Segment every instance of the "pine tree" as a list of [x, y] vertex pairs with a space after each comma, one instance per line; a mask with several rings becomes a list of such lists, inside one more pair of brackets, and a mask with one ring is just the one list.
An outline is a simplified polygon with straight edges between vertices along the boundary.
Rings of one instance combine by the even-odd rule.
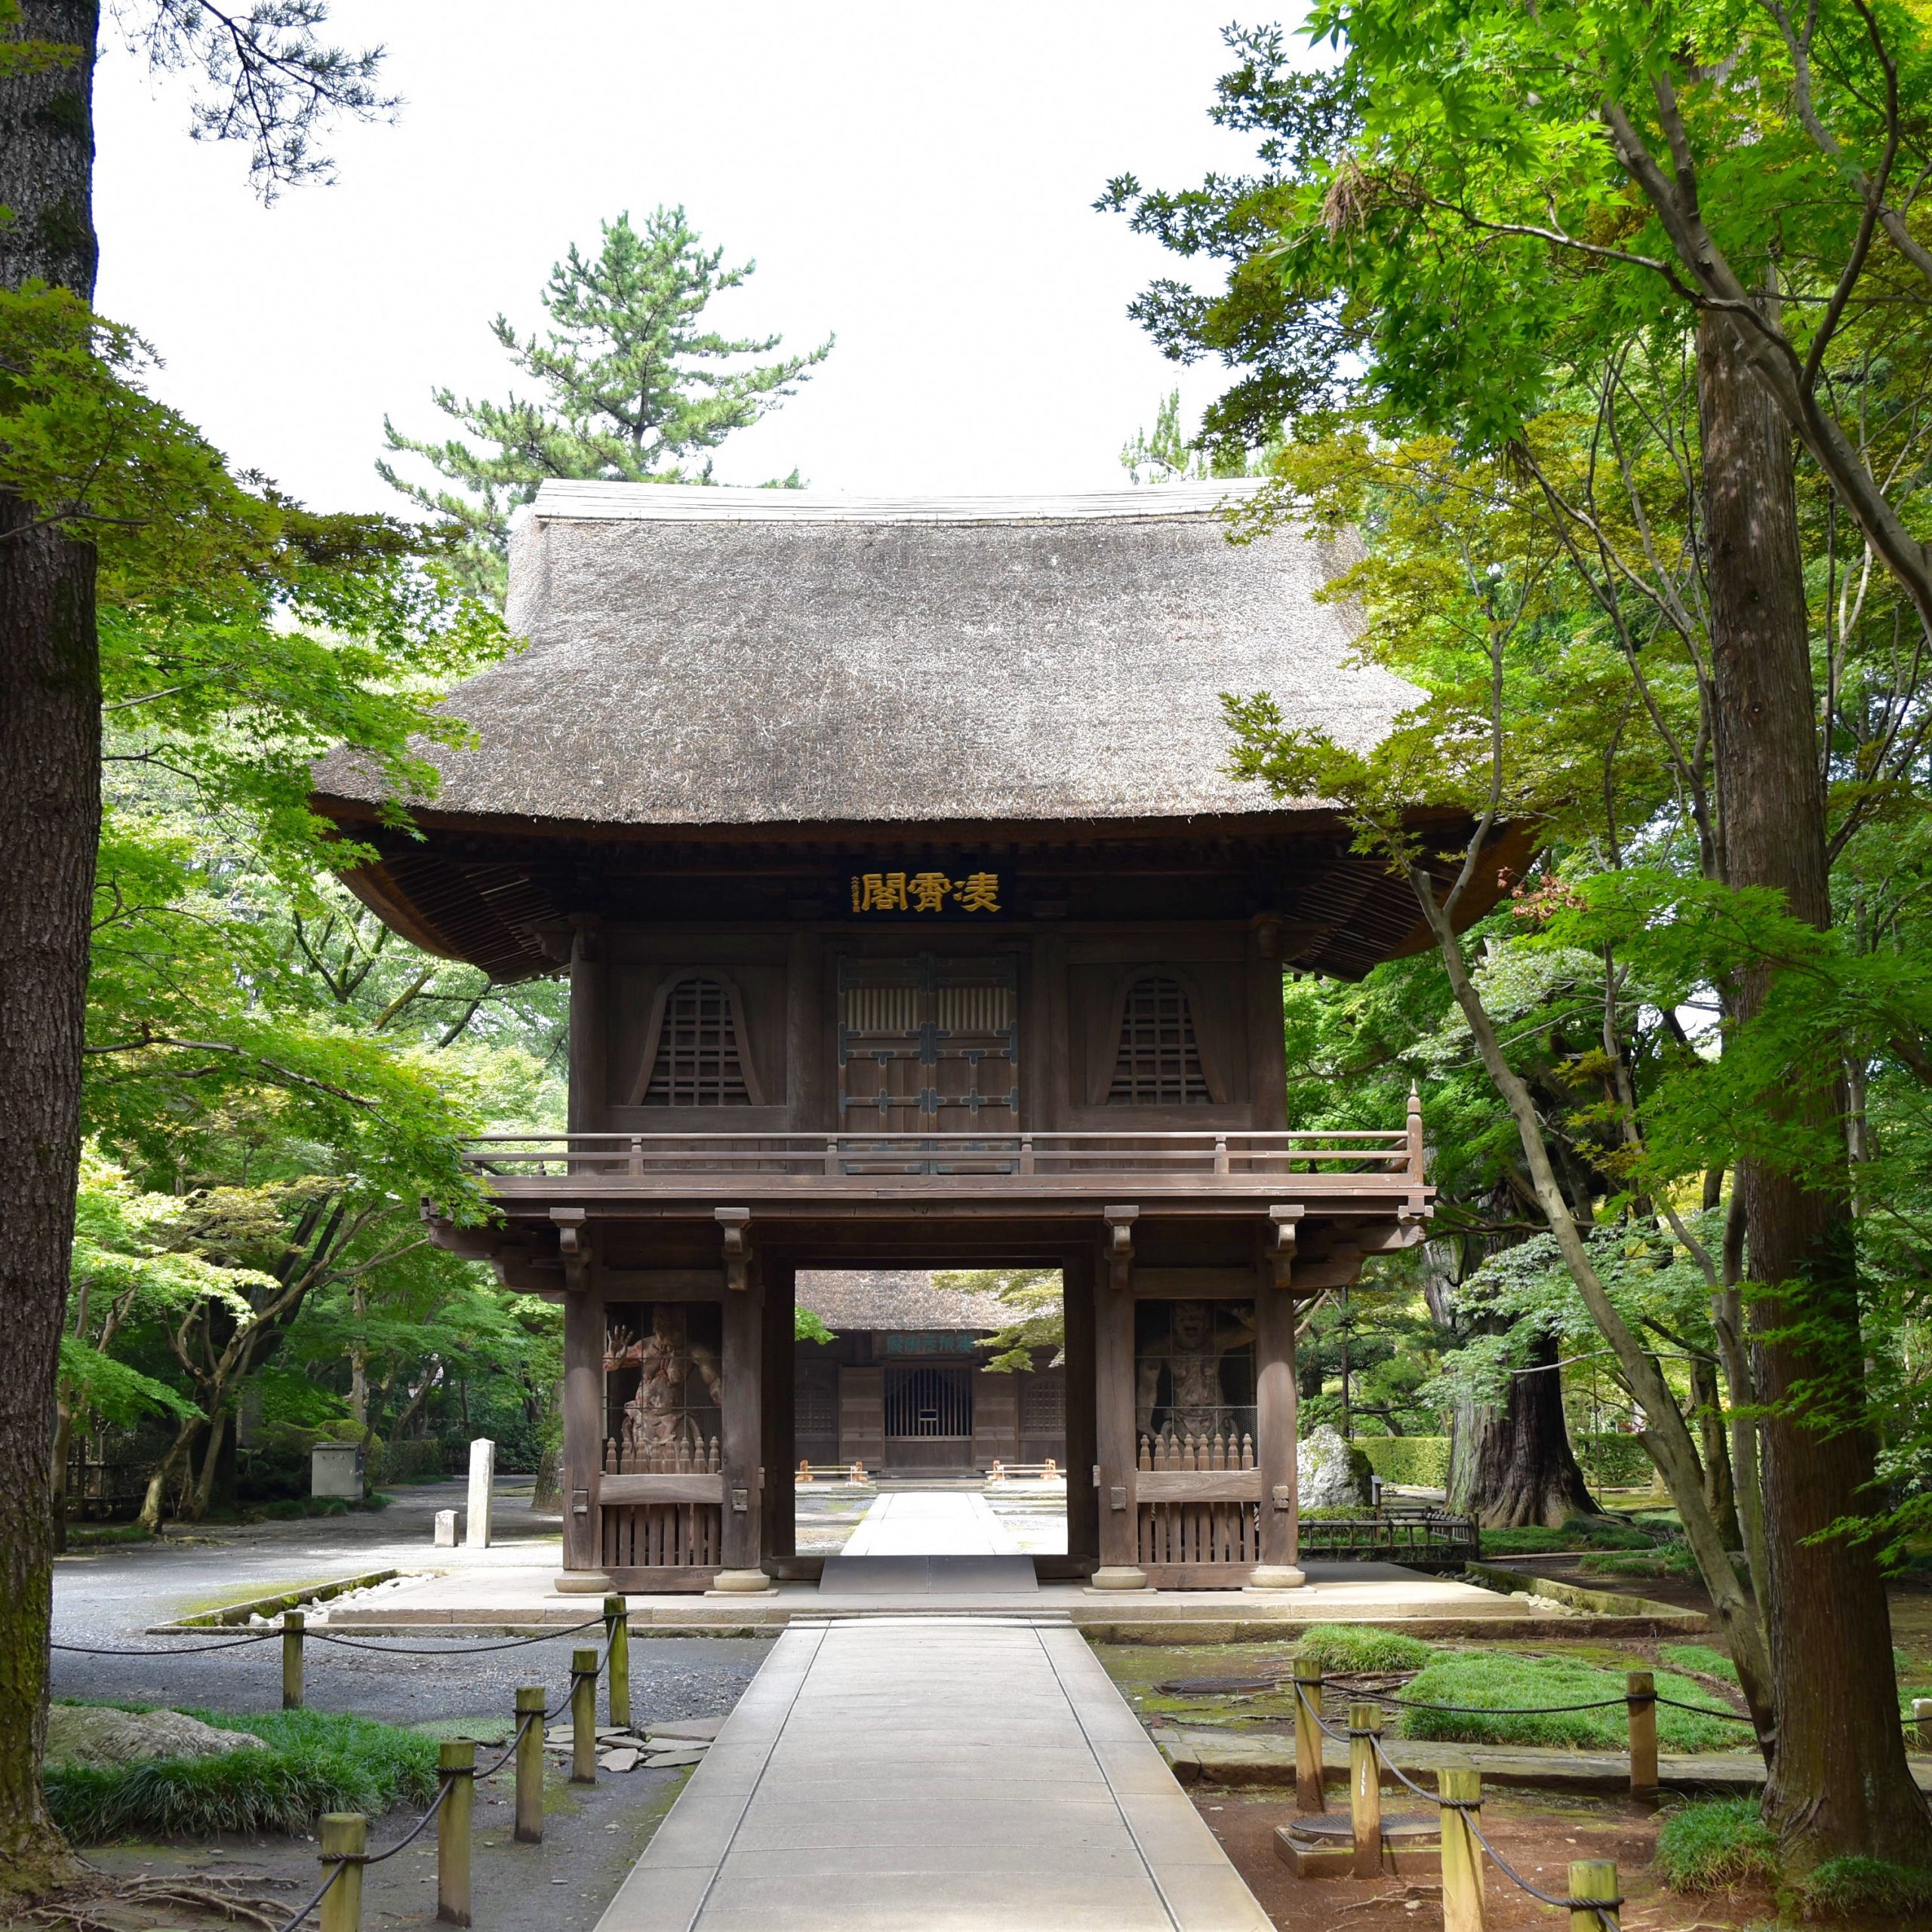
[[[802, 354], [746, 367], [739, 358], [769, 355], [783, 338], [733, 340], [700, 326], [701, 312], [715, 295], [742, 285], [756, 266], [724, 268], [721, 249], [706, 250], [680, 208], [656, 209], [637, 230], [626, 213], [602, 225], [601, 253], [588, 260], [574, 245], [553, 268], [541, 298], [551, 326], [525, 338], [500, 314], [491, 328], [519, 371], [542, 386], [538, 400], [460, 401], [447, 388], [433, 392], [435, 404], [474, 440], [416, 441], [384, 420], [389, 449], [421, 457], [466, 494], [413, 482], [382, 459], [378, 473], [411, 501], [456, 527], [460, 570], [473, 586], [500, 598], [504, 589], [509, 519], [548, 477], [705, 485], [712, 481], [710, 454], [731, 431], [751, 425], [789, 395], [832, 350], [833, 338]], [[799, 487], [797, 471], [764, 487]]]

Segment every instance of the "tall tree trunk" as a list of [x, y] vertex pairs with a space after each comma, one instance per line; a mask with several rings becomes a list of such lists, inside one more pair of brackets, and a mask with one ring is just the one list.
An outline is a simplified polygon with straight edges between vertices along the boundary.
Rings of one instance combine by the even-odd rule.
[[1742, 1549], [1743, 1539], [1738, 1512], [1732, 1462], [1715, 1363], [1694, 1358], [1690, 1365], [1690, 1395], [1700, 1433], [1700, 1448], [1704, 1470], [1706, 1502], [1728, 1547]]
[[223, 1444], [228, 1437], [229, 1416], [225, 1404], [213, 1407], [208, 1433], [202, 1451], [200, 1468], [192, 1484], [190, 1505], [183, 1514], [191, 1522], [205, 1521], [214, 1497]]
[[[1867, 1512], [1875, 1447], [1862, 1399], [1863, 1355], [1850, 1208], [1844, 1186], [1818, 1186], [1755, 1160], [1740, 1164], [1754, 1367], [1761, 1403], [1761, 1487], [1767, 1567], [1764, 1598], [1776, 1693], [1779, 1738], [1764, 1804], [1794, 1873], [1838, 1856], [1860, 1855], [1917, 1866], [1932, 1866], [1932, 1817], [1910, 1777], [1900, 1724], [1884, 1586], [1870, 1543], [1826, 1534], [1834, 1523]], [[1748, 368], [1727, 319], [1706, 313], [1699, 324], [1699, 378], [1715, 697], [1715, 762], [1727, 882], [1781, 890], [1791, 913], [1823, 928], [1831, 921], [1824, 793], [1820, 777], [1790, 429]], [[1798, 1076], [1764, 1102], [1842, 1148], [1842, 1080], [1811, 1081]], [[1746, 1021], [1764, 1008], [1771, 975], [1762, 969], [1741, 976], [1730, 999], [1734, 1017]]]
[[1507, 1402], [1494, 1411], [1469, 1458], [1474, 1465], [1460, 1506], [1486, 1527], [1560, 1527], [1574, 1516], [1601, 1514], [1575, 1460], [1564, 1418], [1556, 1337], [1546, 1332], [1531, 1343], [1523, 1371], [1511, 1376]]
[[[66, 1306], [78, 1156], [80, 1084], [90, 916], [100, 819], [100, 685], [93, 549], [41, 523], [33, 506], [0, 492], [0, 1318], [8, 1343], [0, 1363], [0, 1899], [40, 1891], [65, 1869], [66, 1854], [40, 1789], [46, 1720], [52, 1546], [51, 1454], [58, 1347]], [[64, 65], [0, 78], [0, 200], [10, 217], [0, 229], [0, 285], [12, 291], [35, 277], [91, 298], [96, 254], [91, 208], [91, 88], [97, 8], [80, 0], [24, 0], [17, 35], [72, 49]]]

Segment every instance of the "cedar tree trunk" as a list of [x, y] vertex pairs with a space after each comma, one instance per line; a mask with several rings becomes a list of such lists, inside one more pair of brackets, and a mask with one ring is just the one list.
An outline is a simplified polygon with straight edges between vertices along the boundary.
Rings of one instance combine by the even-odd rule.
[[1460, 1411], [1457, 1416], [1457, 1469], [1448, 1499], [1451, 1506], [1475, 1517], [1483, 1527], [1560, 1527], [1576, 1515], [1594, 1516], [1601, 1513], [1574, 1458], [1564, 1413], [1555, 1337], [1546, 1333], [1531, 1343], [1524, 1372], [1511, 1376], [1507, 1402], [1499, 1408]]
[[[1768, 1571], [1763, 1604], [1772, 1659], [1779, 1737], [1764, 1806], [1794, 1875], [1841, 1855], [1932, 1866], [1932, 1818], [1909, 1774], [1898, 1715], [1887, 1601], [1871, 1543], [1821, 1534], [1869, 1510], [1874, 1444], [1862, 1400], [1863, 1356], [1848, 1192], [1746, 1161], [1737, 1174], [1745, 1222], [1752, 1344], [1762, 1416], [1762, 1494]], [[1819, 764], [1790, 429], [1745, 364], [1727, 320], [1706, 312], [1699, 325], [1699, 375], [1715, 709], [1715, 769], [1727, 883], [1780, 889], [1792, 913], [1823, 928], [1831, 922], [1824, 794]], [[1805, 1069], [1767, 1103], [1784, 1107], [1822, 1143], [1842, 1140], [1843, 1083]], [[1730, 1004], [1741, 1020], [1762, 1010], [1770, 975], [1762, 969], [1740, 977]]]
[[[45, 1809], [40, 1782], [46, 1720], [53, 1524], [51, 1465], [58, 1346], [66, 1306], [78, 1152], [82, 1057], [91, 908], [100, 818], [100, 686], [92, 548], [41, 523], [32, 504], [0, 491], [0, 1325], [8, 1343], [0, 1362], [0, 1900], [35, 1894], [65, 1875], [66, 1852]], [[26, 0], [17, 35], [72, 48], [66, 65], [0, 78], [0, 201], [12, 218], [0, 231], [0, 286], [13, 290], [33, 277], [91, 298], [96, 253], [91, 211], [91, 85], [97, 9], [78, 0]]]

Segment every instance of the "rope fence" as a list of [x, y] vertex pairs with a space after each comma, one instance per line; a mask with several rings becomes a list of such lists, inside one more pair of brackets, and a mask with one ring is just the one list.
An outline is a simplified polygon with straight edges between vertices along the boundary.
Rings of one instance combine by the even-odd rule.
[[[398, 1841], [380, 1853], [367, 1849], [368, 1817], [360, 1814], [331, 1814], [320, 1820], [320, 1860], [328, 1869], [316, 1890], [281, 1926], [279, 1932], [294, 1932], [319, 1912], [321, 1932], [361, 1932], [362, 1872], [400, 1854], [435, 1824], [437, 1827], [438, 1921], [465, 1927], [472, 1923], [471, 1854], [475, 1787], [512, 1764], [515, 1769], [514, 1838], [518, 1842], [541, 1843], [543, 1835], [544, 1727], [568, 1709], [571, 1715], [571, 1782], [592, 1784], [597, 1777], [597, 1686], [605, 1682], [612, 1724], [629, 1727], [628, 1612], [622, 1597], [606, 1598], [604, 1616], [531, 1641], [578, 1633], [602, 1624], [608, 1633], [605, 1645], [574, 1650], [568, 1690], [552, 1704], [542, 1684], [519, 1686], [515, 1694], [515, 1722], [508, 1744], [495, 1760], [478, 1768], [474, 1740], [455, 1739], [439, 1744], [437, 1795]], [[437, 1650], [405, 1651], [407, 1654], [457, 1655], [520, 1646], [494, 1642], [457, 1651]], [[264, 1634], [302, 1639], [300, 1619], [293, 1627]], [[299, 1647], [295, 1680], [295, 1706], [300, 1706]]]
[[[1380, 1794], [1385, 1775], [1438, 1810], [1445, 1932], [1479, 1932], [1484, 1921], [1484, 1890], [1486, 1865], [1492, 1866], [1527, 1897], [1570, 1913], [1573, 1932], [1620, 1932], [1623, 1904], [1614, 1863], [1575, 1860], [1568, 1865], [1569, 1890], [1559, 1895], [1524, 1877], [1497, 1849], [1481, 1827], [1481, 1774], [1473, 1766], [1444, 1766], [1432, 1791], [1417, 1781], [1391, 1758], [1381, 1735], [1382, 1703], [1393, 1700], [1367, 1692], [1350, 1704], [1346, 1730], [1339, 1730], [1323, 1718], [1320, 1694], [1334, 1679], [1298, 1666], [1294, 1677], [1297, 1809], [1319, 1814], [1326, 1805], [1320, 1742], [1325, 1737], [1348, 1749], [1352, 1860], [1355, 1876], [1371, 1880], [1382, 1873], [1384, 1849]], [[1647, 1673], [1632, 1673], [1632, 1697], [1575, 1708], [1606, 1708], [1621, 1701], [1642, 1706], [1654, 1728], [1655, 1700]], [[1458, 1708], [1411, 1704], [1431, 1710]]]

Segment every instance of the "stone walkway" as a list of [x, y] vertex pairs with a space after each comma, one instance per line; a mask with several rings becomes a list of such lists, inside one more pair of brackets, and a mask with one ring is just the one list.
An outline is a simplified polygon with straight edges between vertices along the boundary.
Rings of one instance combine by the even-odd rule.
[[1015, 1616], [791, 1623], [598, 1925], [602, 1932], [1268, 1932], [1270, 1924], [1079, 1635], [1061, 1620]]
[[839, 1552], [845, 1556], [1008, 1555], [1019, 1553], [1020, 1544], [998, 1520], [983, 1494], [958, 1491], [891, 1491], [878, 1495]]

